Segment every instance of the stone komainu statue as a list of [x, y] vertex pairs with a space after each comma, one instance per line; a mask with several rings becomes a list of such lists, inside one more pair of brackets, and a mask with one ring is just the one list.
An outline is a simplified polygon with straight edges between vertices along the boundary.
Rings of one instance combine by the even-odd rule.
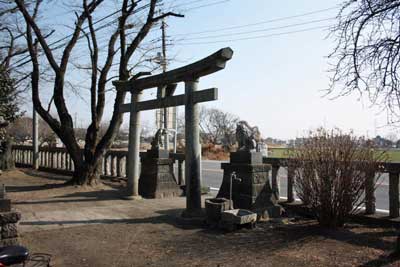
[[166, 134], [166, 130], [164, 129], [158, 129], [151, 143], [151, 149], [153, 150], [157, 150], [163, 147], [163, 145], [162, 136]]
[[13, 168], [14, 164], [12, 156], [12, 142], [11, 138], [7, 136], [5, 128], [9, 125], [9, 122], [5, 121], [1, 116], [0, 118], [0, 170], [8, 170]]
[[245, 121], [240, 121], [237, 123], [236, 134], [236, 138], [238, 142], [238, 151], [259, 151], [260, 132], [257, 126], [253, 127], [252, 127]]

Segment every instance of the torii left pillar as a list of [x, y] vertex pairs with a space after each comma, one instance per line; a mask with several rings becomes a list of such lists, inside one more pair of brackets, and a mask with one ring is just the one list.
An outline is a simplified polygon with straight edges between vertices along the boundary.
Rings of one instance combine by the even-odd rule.
[[[140, 142], [140, 133], [141, 129], [140, 122], [140, 110], [133, 108], [130, 113], [129, 134], [128, 158], [127, 171], [127, 175], [128, 179], [127, 184], [127, 194], [126, 198], [131, 199], [141, 199], [141, 196], [139, 194], [139, 180], [140, 168], [139, 164]], [[131, 98], [131, 107], [136, 107], [136, 105], [140, 100], [142, 92], [138, 91], [132, 91]]]

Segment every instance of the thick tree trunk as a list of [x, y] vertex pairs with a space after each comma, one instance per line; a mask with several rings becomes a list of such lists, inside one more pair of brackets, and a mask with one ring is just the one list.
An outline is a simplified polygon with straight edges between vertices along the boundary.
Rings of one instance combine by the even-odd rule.
[[[87, 159], [88, 158], [84, 158], [83, 152], [79, 151], [78, 153], [70, 153], [72, 158], [74, 162], [75, 169], [72, 178], [66, 184], [81, 185], [88, 185], [92, 186], [100, 183], [102, 156], [97, 154], [97, 156], [93, 155]], [[86, 152], [85, 154], [87, 154], [87, 150]]]
[[100, 170], [96, 165], [90, 164], [85, 164], [85, 162], [82, 166], [75, 168], [72, 178], [67, 183], [67, 184], [80, 185], [87, 185], [92, 186], [96, 185], [100, 183]]

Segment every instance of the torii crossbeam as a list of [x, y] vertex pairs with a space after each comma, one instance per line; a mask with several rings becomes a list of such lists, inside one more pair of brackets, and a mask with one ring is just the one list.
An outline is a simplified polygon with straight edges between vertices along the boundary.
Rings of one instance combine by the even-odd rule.
[[[160, 74], [138, 79], [132, 79], [128, 81], [114, 81], [117, 90], [130, 91], [132, 95], [131, 99], [131, 103], [120, 106], [120, 112], [130, 112], [128, 159], [127, 167], [128, 185], [128, 193], [131, 198], [140, 198], [138, 191], [139, 169], [140, 123], [140, 112], [144, 110], [148, 110], [174, 106], [185, 105], [185, 168], [186, 198], [186, 209], [183, 215], [187, 217], [195, 217], [202, 215], [201, 204], [201, 149], [199, 135], [200, 131], [199, 126], [199, 103], [202, 102], [217, 100], [217, 88], [214, 88], [198, 91], [198, 86], [199, 78], [224, 69], [226, 62], [232, 58], [233, 51], [230, 47], [221, 49], [212, 55], [189, 65]], [[146, 89], [170, 86], [180, 82], [185, 82], [185, 94], [167, 97], [159, 99], [144, 101], [140, 101], [142, 91]]]

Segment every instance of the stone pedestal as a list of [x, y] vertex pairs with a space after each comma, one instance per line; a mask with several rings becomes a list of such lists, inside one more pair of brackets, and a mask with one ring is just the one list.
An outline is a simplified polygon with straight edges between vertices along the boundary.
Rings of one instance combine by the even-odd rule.
[[257, 213], [261, 218], [279, 217], [282, 209], [277, 203], [276, 197], [272, 190], [268, 178], [268, 174], [272, 167], [268, 164], [262, 164], [262, 154], [259, 152], [254, 152], [240, 151], [231, 153], [231, 158], [230, 163], [222, 163], [221, 167], [224, 171], [223, 181], [217, 196], [219, 198], [230, 198], [230, 185], [231, 175], [234, 171], [238, 179], [234, 179], [232, 183], [232, 198], [235, 209], [247, 209]]
[[18, 240], [17, 223], [21, 218], [21, 217], [20, 213], [14, 211], [11, 211], [7, 212], [0, 212], [0, 247], [4, 246], [17, 245], [18, 245]]
[[160, 149], [155, 150], [148, 150], [146, 154], [141, 158], [141, 172], [139, 180], [139, 193], [142, 197], [147, 198], [160, 198], [180, 196], [181, 194], [181, 189], [177, 184], [174, 176], [173, 169], [173, 160], [169, 159], [169, 155], [168, 151]]
[[0, 170], [6, 171], [4, 170], [10, 170], [14, 168], [14, 163], [12, 155], [12, 141], [9, 139], [7, 139], [0, 142]]
[[14, 245], [18, 245], [18, 240], [17, 223], [21, 218], [20, 213], [16, 212], [11, 209], [11, 200], [7, 198], [4, 185], [0, 186], [0, 247], [5, 246]]

